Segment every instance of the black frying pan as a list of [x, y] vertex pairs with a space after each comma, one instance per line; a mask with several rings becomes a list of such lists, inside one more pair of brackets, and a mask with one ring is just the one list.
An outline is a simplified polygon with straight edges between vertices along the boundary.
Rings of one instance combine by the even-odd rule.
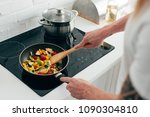
[[67, 56], [63, 59], [61, 64], [59, 65], [61, 68], [61, 69], [58, 73], [52, 74], [34, 74], [29, 72], [23, 68], [22, 63], [26, 60], [30, 58], [28, 57], [32, 54], [30, 53], [34, 53], [39, 49], [41, 49], [50, 48], [57, 52], [61, 52], [65, 50], [61, 47], [57, 45], [50, 43], [43, 43], [41, 44], [37, 44], [29, 46], [22, 51], [19, 56], [19, 62], [24, 72], [23, 72], [22, 76], [22, 80], [32, 88], [37, 89], [49, 89], [53, 88], [62, 83], [59, 79], [60, 77], [64, 76], [62, 72], [66, 70], [65, 69], [67, 66], [69, 62], [69, 56]]
[[[65, 50], [61, 47], [57, 45], [50, 43], [44, 43], [42, 44], [38, 44], [32, 45], [24, 49], [21, 53], [19, 57], [19, 62], [21, 66], [23, 65], [22, 64], [25, 60], [29, 59], [30, 53], [34, 53], [39, 49], [51, 48], [52, 49], [58, 53], [59, 52], [61, 52]], [[52, 74], [43, 74], [45, 75], [41, 74], [34, 74], [30, 72], [29, 72], [22, 67], [25, 71], [29, 73], [30, 74], [40, 76], [52, 76], [53, 75], [58, 76], [59, 72], [60, 74], [62, 70], [63, 71], [66, 67], [67, 66], [69, 61], [69, 57], [68, 56], [66, 57], [62, 60], [62, 64], [60, 64], [61, 69], [58, 73]]]

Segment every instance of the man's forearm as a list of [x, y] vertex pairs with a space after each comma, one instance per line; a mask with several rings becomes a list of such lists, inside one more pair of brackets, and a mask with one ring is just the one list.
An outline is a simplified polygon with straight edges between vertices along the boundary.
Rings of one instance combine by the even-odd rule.
[[126, 16], [125, 16], [118, 20], [109, 25], [105, 26], [102, 28], [95, 30], [94, 29], [94, 33], [98, 38], [99, 36], [99, 40], [101, 40], [101, 41], [114, 34], [118, 32], [124, 31], [126, 23], [128, 19], [130, 14]]
[[91, 87], [88, 91], [91, 93], [87, 93], [86, 97], [85, 95], [85, 99], [92, 100], [119, 100], [120, 99], [120, 95], [117, 95], [109, 93], [103, 90], [98, 88], [93, 85], [93, 87]]
[[[128, 19], [130, 14], [126, 16], [125, 16], [111, 24], [104, 27], [103, 28], [102, 30], [105, 30], [105, 37], [108, 37], [118, 32], [124, 31], [126, 23]], [[101, 29], [100, 30], [101, 32]]]
[[126, 23], [128, 19], [130, 14], [128, 15], [123, 17], [110, 25], [110, 28], [112, 32], [112, 34], [119, 32], [124, 31], [126, 24]]

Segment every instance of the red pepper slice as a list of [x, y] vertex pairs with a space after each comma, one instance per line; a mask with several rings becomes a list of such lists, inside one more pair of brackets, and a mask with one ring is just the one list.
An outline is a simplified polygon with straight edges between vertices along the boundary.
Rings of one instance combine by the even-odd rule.
[[51, 65], [50, 68], [55, 68], [55, 66], [53, 65]]
[[57, 54], [57, 52], [53, 52], [52, 55], [52, 56]]
[[39, 72], [37, 73], [39, 74], [43, 74], [45, 73]]
[[41, 55], [40, 58], [42, 61], [46, 60], [46, 56], [45, 55]]
[[36, 61], [37, 57], [37, 56], [33, 56], [33, 57]]
[[52, 71], [50, 69], [47, 74], [52, 74]]

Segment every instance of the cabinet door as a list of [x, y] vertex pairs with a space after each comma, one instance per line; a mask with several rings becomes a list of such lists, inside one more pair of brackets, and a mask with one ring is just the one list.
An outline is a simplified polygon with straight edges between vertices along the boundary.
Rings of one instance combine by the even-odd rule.
[[108, 88], [106, 85], [107, 89], [107, 91], [108, 91], [112, 93], [115, 93], [116, 91], [117, 83], [120, 69], [120, 62], [118, 62], [110, 71], [110, 76], [109, 74], [108, 80], [106, 84], [107, 85], [108, 82]]
[[120, 67], [120, 62], [120, 61], [116, 63], [118, 64], [116, 64], [111, 68], [108, 70], [101, 76], [94, 81], [93, 84], [97, 86], [97, 87], [102, 89], [108, 92], [115, 93], [116, 91], [116, 89], [118, 78]]

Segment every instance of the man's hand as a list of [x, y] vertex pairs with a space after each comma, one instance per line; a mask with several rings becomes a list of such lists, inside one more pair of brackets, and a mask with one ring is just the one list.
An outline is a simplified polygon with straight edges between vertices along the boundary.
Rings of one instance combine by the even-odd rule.
[[105, 28], [95, 30], [90, 32], [87, 32], [83, 38], [83, 39], [79, 44], [74, 47], [77, 48], [94, 48], [99, 47], [99, 46], [103, 41], [106, 37], [111, 36], [107, 34], [109, 33], [108, 32], [109, 30], [110, 32], [109, 27], [103, 27]]
[[66, 87], [69, 92], [70, 92], [72, 97], [79, 99], [83, 99], [96, 100], [106, 100], [113, 99], [117, 99], [117, 96], [115, 96], [104, 91], [100, 89], [99, 89], [93, 85], [86, 81], [81, 79], [72, 78], [68, 77], [63, 77], [59, 79], [62, 81], [68, 83]]

